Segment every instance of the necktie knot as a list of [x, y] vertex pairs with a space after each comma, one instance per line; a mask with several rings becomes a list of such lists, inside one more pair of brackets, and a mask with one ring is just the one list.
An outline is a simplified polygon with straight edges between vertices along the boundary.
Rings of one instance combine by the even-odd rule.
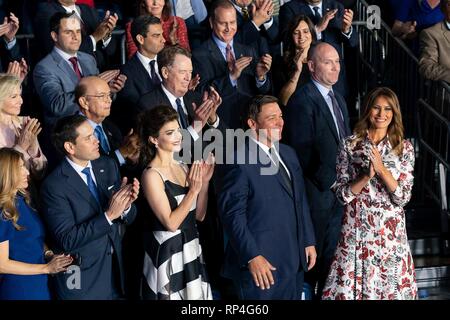
[[82, 76], [81, 77], [81, 72], [78, 66], [78, 61], [77, 57], [72, 57], [68, 59], [71, 63], [74, 71], [78, 79], [80, 80]]

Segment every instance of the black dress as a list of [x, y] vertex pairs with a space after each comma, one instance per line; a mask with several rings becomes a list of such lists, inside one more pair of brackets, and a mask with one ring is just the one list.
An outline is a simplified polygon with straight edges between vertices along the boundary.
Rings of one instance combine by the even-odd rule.
[[[212, 295], [206, 272], [195, 219], [196, 203], [194, 203], [186, 218], [175, 232], [168, 231], [159, 221], [147, 203], [148, 212], [147, 219], [145, 219], [143, 237], [145, 254], [144, 259], [142, 285], [142, 299], [161, 300], [212, 300]], [[153, 168], [161, 177], [164, 182], [166, 194], [172, 211], [178, 207], [189, 189], [166, 179], [159, 171]]]

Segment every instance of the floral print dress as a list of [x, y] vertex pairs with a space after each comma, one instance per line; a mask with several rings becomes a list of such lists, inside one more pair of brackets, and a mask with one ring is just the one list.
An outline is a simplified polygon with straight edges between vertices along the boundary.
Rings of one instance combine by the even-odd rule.
[[403, 152], [400, 157], [392, 151], [392, 147], [387, 137], [378, 144], [377, 148], [381, 155], [384, 166], [389, 170], [398, 183], [398, 187], [393, 192], [389, 191], [379, 177], [375, 175], [358, 195], [354, 195], [350, 189], [350, 184], [357, 179], [363, 170], [368, 170], [370, 162], [368, 155], [368, 149], [371, 143], [368, 137], [354, 144], [355, 136], [350, 136], [344, 140], [339, 151], [337, 163], [337, 180], [331, 188], [336, 194], [337, 198], [345, 205], [341, 234], [330, 269], [322, 295], [322, 299], [355, 300], [374, 300], [417, 299], [417, 289], [413, 262], [407, 238], [405, 216], [403, 208], [410, 200], [413, 183], [414, 157], [414, 149], [410, 141], [404, 140]]

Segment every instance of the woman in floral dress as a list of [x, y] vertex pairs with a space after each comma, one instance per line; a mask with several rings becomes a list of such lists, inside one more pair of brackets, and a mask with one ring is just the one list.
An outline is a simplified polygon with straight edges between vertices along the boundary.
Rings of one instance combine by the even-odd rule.
[[355, 127], [354, 134], [343, 141], [337, 158], [337, 180], [331, 188], [336, 193], [337, 197], [345, 206], [341, 235], [322, 295], [322, 299], [345, 299], [370, 300], [417, 299], [417, 290], [413, 262], [407, 238], [405, 217], [403, 208], [410, 200], [413, 183], [414, 149], [411, 143], [404, 138], [402, 121], [398, 99], [393, 91], [387, 88], [375, 88], [368, 96], [365, 103], [365, 112]]

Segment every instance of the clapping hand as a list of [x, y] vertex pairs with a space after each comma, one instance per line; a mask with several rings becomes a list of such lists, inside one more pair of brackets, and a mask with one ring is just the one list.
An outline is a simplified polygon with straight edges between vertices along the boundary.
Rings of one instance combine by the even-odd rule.
[[336, 15], [338, 11], [338, 9], [334, 9], [326, 12], [322, 17], [319, 22], [316, 26], [317, 32], [319, 33], [323, 31], [327, 28], [329, 23]]
[[256, 75], [259, 80], [263, 80], [268, 71], [270, 70], [272, 62], [272, 57], [268, 54], [264, 54], [260, 59], [256, 67]]
[[188, 90], [193, 91], [195, 90], [198, 85], [200, 81], [200, 76], [198, 73], [196, 76], [191, 79], [189, 83]]
[[13, 61], [8, 64], [7, 74], [13, 75], [17, 77], [22, 81], [23, 81], [28, 73], [29, 69], [27, 64], [24, 58], [23, 58], [19, 61]]
[[16, 128], [16, 144], [22, 148], [25, 151], [32, 155], [36, 155], [38, 152], [38, 142], [37, 137], [39, 133], [40, 133], [42, 129], [38, 120], [34, 118], [27, 117], [24, 122], [21, 129]]
[[205, 184], [209, 182], [212, 177], [214, 170], [215, 162], [215, 158], [213, 154], [211, 153], [209, 153], [208, 158], [207, 157], [206, 161], [201, 161], [202, 173], [202, 183]]
[[97, 42], [101, 40], [102, 39], [107, 39], [110, 35], [114, 29], [117, 23], [118, 19], [118, 18], [117, 14], [111, 14], [109, 10], [108, 10], [105, 15], [104, 19], [103, 20], [98, 26], [92, 35]]
[[203, 170], [202, 166], [201, 161], [196, 160], [192, 165], [189, 172], [187, 179], [187, 181], [189, 185], [189, 190], [193, 192], [195, 194], [193, 195], [198, 195], [200, 192], [202, 188], [203, 179], [202, 178], [203, 174], [202, 170]]
[[174, 15], [174, 20], [170, 30], [169, 37], [170, 41], [172, 45], [177, 45], [178, 43], [178, 36], [177, 36], [179, 25], [178, 27], [178, 22], [176, 17]]
[[19, 19], [12, 13], [11, 12], [9, 18], [7, 17], [4, 18], [4, 22], [0, 26], [0, 36], [4, 36], [7, 41], [7, 42], [11, 42], [14, 38], [19, 28]]
[[370, 171], [369, 176], [370, 178], [374, 176], [376, 174], [382, 174], [385, 169], [384, 165], [383, 164], [381, 156], [378, 150], [375, 146], [371, 145], [369, 152], [369, 157], [371, 162], [370, 167]]

